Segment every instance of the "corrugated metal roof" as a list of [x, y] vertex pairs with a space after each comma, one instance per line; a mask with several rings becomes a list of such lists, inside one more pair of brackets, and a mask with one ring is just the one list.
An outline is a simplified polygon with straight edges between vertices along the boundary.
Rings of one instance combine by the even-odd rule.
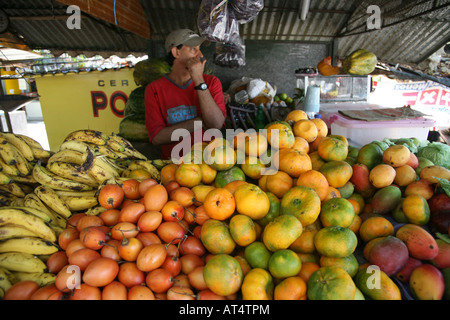
[[[294, 0], [264, 0], [264, 7], [253, 21], [240, 25], [240, 34], [243, 40], [319, 42], [333, 43], [337, 56], [342, 57], [359, 48], [364, 48], [374, 52], [382, 62], [417, 64], [424, 60], [450, 40], [450, 0], [355, 0], [351, 1], [329, 0], [311, 0], [308, 13], [305, 20], [300, 19], [302, 1]], [[11, 20], [11, 28], [17, 36], [23, 36], [24, 42], [32, 48], [43, 48], [58, 52], [80, 52], [96, 54], [113, 53], [125, 55], [136, 53], [147, 53], [152, 41], [162, 41], [170, 31], [180, 28], [197, 29], [197, 19], [201, 0], [139, 0], [150, 24], [150, 41], [108, 23], [83, 14], [82, 30], [69, 30], [65, 25], [66, 6], [53, 1], [37, 0], [0, 0], [0, 6], [7, 13]], [[369, 5], [377, 5], [381, 10], [382, 27], [378, 30], [368, 30], [367, 21], [371, 14], [366, 12]], [[54, 16], [56, 19], [38, 19], [39, 16]]]

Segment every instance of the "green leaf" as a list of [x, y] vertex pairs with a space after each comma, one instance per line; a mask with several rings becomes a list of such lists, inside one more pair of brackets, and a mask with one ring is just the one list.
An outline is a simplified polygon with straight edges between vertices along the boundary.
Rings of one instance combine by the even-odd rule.
[[435, 178], [438, 180], [442, 188], [447, 195], [448, 196], [450, 197], [450, 181], [446, 179], [434, 177]]

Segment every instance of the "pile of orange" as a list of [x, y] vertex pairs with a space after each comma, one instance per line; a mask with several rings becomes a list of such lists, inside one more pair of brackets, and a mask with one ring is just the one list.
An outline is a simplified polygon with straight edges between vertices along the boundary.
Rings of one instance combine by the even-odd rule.
[[[411, 171], [411, 154], [399, 147], [378, 154], [373, 147], [361, 152], [350, 146], [345, 136], [328, 134], [327, 124], [320, 119], [309, 120], [303, 111], [295, 110], [286, 117], [286, 121], [276, 121], [267, 125], [265, 133], [239, 134], [232, 143], [222, 139], [203, 145], [204, 152], [195, 163], [186, 161], [161, 168], [161, 181], [156, 181], [138, 172], [123, 183], [102, 186], [98, 195], [99, 203], [104, 209], [98, 216], [79, 213], [72, 216], [67, 227], [58, 238], [61, 251], [48, 258], [48, 269], [57, 274], [55, 283], [39, 289], [35, 296], [50, 299], [99, 299], [134, 300], [138, 299], [183, 300], [208, 299], [278, 300], [363, 299], [371, 294], [357, 282], [357, 273], [369, 264], [360, 264], [355, 255], [356, 246], [362, 246], [367, 254], [371, 241], [395, 234], [392, 224], [380, 214], [376, 214], [377, 202], [371, 200], [376, 191], [396, 183], [405, 189], [416, 181], [428, 181], [409, 187], [396, 217], [408, 223], [423, 225], [429, 221], [425, 195], [432, 197], [428, 191], [433, 177], [447, 174], [446, 170], [428, 169], [418, 176]], [[68, 280], [72, 275], [67, 268], [76, 265], [82, 273], [77, 287], [68, 287]], [[359, 166], [363, 162], [371, 165], [364, 173]], [[358, 169], [358, 178], [353, 172]]]

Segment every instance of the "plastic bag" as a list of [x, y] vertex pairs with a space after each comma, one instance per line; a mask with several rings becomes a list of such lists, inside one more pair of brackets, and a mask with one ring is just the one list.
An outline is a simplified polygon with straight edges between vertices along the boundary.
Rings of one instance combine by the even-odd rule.
[[233, 9], [236, 18], [238, 22], [242, 24], [247, 23], [253, 20], [264, 7], [264, 0], [230, 0], [230, 4]]
[[216, 43], [213, 63], [222, 67], [237, 68], [241, 67], [245, 65], [245, 47], [242, 43], [237, 44], [233, 43], [229, 44], [230, 43]]
[[228, 4], [228, 0], [202, 0], [199, 10], [197, 21], [200, 35], [208, 40], [212, 42], [231, 43], [240, 43], [241, 41], [239, 33], [239, 24], [235, 17], [234, 11], [232, 9]]

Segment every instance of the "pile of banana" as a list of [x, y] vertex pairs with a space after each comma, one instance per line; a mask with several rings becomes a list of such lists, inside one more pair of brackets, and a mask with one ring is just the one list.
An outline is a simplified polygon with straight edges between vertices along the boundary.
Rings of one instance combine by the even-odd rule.
[[5, 206], [0, 208], [0, 299], [10, 287], [17, 282], [25, 280], [32, 280], [42, 286], [55, 281], [56, 275], [47, 271], [46, 261], [50, 255], [56, 252], [60, 249], [57, 243], [58, 230], [63, 230], [65, 219], [54, 221], [54, 217], [39, 209], [21, 206]]

